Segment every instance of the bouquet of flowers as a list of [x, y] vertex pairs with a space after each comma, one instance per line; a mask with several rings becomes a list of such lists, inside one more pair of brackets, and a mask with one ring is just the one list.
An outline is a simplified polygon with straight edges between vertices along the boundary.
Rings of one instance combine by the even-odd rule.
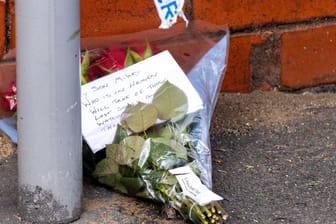
[[[85, 173], [89, 174], [102, 184], [123, 193], [134, 196], [153, 200], [168, 204], [177, 210], [184, 218], [196, 223], [221, 223], [227, 219], [227, 215], [218, 202], [222, 198], [211, 191], [211, 151], [209, 145], [209, 129], [212, 113], [214, 109], [225, 67], [228, 38], [227, 32], [223, 37], [207, 51], [188, 72], [187, 77], [203, 100], [204, 108], [192, 113], [187, 113], [188, 101], [184, 91], [171, 83], [167, 81], [155, 92], [152, 101], [148, 103], [139, 102], [128, 105], [121, 115], [121, 119], [112, 143], [108, 145], [102, 150], [93, 154], [86, 143], [84, 146], [84, 163]], [[147, 41], [140, 51], [128, 46], [125, 50], [114, 52], [123, 59], [115, 61], [111, 67], [106, 63], [100, 64], [104, 60], [99, 59], [89, 63], [86, 57], [89, 53], [85, 52], [82, 67], [82, 75], [90, 81], [93, 76], [90, 72], [98, 70], [103, 74], [120, 69], [149, 57], [159, 52], [157, 45]], [[109, 58], [110, 53], [98, 50], [104, 54], [104, 59]], [[95, 69], [91, 69], [89, 64], [95, 65]], [[98, 51], [92, 51], [95, 55]]]

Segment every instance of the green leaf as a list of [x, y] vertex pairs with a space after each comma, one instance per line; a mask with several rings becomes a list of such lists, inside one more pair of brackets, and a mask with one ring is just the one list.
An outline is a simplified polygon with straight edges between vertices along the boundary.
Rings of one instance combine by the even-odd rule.
[[176, 127], [177, 126], [180, 133], [189, 133], [190, 131], [190, 127], [193, 123], [197, 123], [201, 122], [199, 120], [200, 118], [198, 112], [194, 112], [194, 113], [187, 114], [184, 118], [176, 123]]
[[160, 169], [145, 169], [147, 170], [142, 170], [142, 171], [141, 175], [143, 179], [147, 184], [148, 187], [152, 187], [158, 185], [162, 180], [165, 176], [165, 174], [167, 171]]
[[94, 177], [101, 183], [108, 186], [120, 191], [120, 192], [127, 193], [127, 191], [124, 186], [123, 187], [120, 183], [121, 174], [119, 172], [118, 165], [115, 161], [111, 160], [105, 158], [98, 163], [94, 172], [93, 173], [93, 177]]
[[118, 164], [113, 161], [114, 160], [110, 160], [106, 158], [97, 163], [97, 164], [95, 169], [93, 173], [93, 176], [96, 177], [100, 177], [107, 176], [112, 174], [116, 174], [119, 172], [118, 168]]
[[163, 137], [167, 139], [169, 139], [173, 137], [173, 133], [171, 127], [168, 125], [167, 125], [163, 127], [157, 131], [157, 133], [159, 137]]
[[143, 59], [138, 53], [130, 49], [128, 51], [132, 58], [135, 63], [142, 61]]
[[106, 158], [109, 159], [116, 161], [117, 160], [117, 156], [120, 150], [121, 146], [120, 144], [110, 144], [106, 145]]
[[152, 199], [154, 197], [149, 193], [148, 189], [144, 189], [143, 191], [137, 193], [135, 196], [143, 198], [147, 198], [148, 200], [148, 198]]
[[161, 138], [154, 138], [156, 139], [151, 139], [151, 148], [150, 155], [151, 161], [154, 167], [155, 168], [167, 170], [170, 169], [175, 168], [175, 167], [184, 165], [187, 161], [188, 157], [187, 156], [187, 152], [185, 148], [174, 140], [172, 140]]
[[169, 139], [173, 137], [173, 131], [171, 127], [171, 126], [166, 123], [162, 124], [157, 124], [153, 126], [149, 129], [146, 132], [147, 136], [150, 138], [163, 137]]
[[128, 48], [125, 58], [124, 66], [127, 67], [133, 64], [134, 64], [133, 58], [130, 52], [130, 49]]
[[87, 50], [86, 49], [83, 60], [81, 64], [81, 84], [83, 85], [87, 83], [88, 81], [87, 74], [88, 66], [89, 68], [90, 58], [89, 51]]
[[156, 143], [158, 143], [163, 144], [169, 146], [172, 152], [176, 154], [176, 157], [186, 160], [188, 159], [187, 152], [186, 148], [177, 141], [174, 139], [161, 138], [163, 137], [159, 138], [156, 138], [152, 140]]
[[99, 68], [106, 72], [110, 74], [111, 73], [116, 72], [113, 70], [100, 65], [98, 65]]
[[175, 176], [171, 174], [166, 170], [144, 170], [146, 171], [142, 173], [142, 177], [145, 181], [147, 185], [147, 187], [151, 186], [155, 188], [159, 185], [163, 185], [161, 184], [168, 185], [172, 186], [176, 184], [177, 184], [177, 180]]
[[122, 165], [129, 165], [139, 158], [141, 152], [145, 141], [142, 137], [138, 136], [129, 136], [121, 141], [120, 144], [113, 144], [107, 145], [106, 150], [106, 157], [115, 161], [119, 164]]
[[131, 130], [132, 132], [137, 133], [143, 132], [153, 125], [154, 125], [156, 121], [158, 116], [158, 112], [155, 106], [152, 105], [139, 102], [135, 105], [134, 106], [130, 105], [126, 108], [124, 112], [121, 120], [121, 124]]
[[100, 177], [98, 179], [99, 182], [107, 186], [111, 187], [116, 190], [123, 193], [127, 194], [128, 192], [128, 191], [125, 186], [120, 183], [120, 178], [123, 177], [119, 174], [115, 174], [117, 175], [111, 175]]
[[159, 115], [158, 115], [160, 119], [165, 120], [171, 120], [174, 122], [179, 120], [183, 118], [185, 115], [187, 111], [188, 107], [188, 102], [187, 97], [183, 91], [174, 85], [167, 81], [158, 89], [154, 95], [153, 100], [153, 105], [158, 109]]
[[151, 57], [153, 54], [149, 41], [147, 39], [146, 44], [146, 50], [145, 48], [143, 59], [145, 59]]
[[129, 165], [119, 165], [119, 170], [121, 175], [125, 177], [135, 177], [137, 176], [137, 172], [138, 170], [136, 166], [132, 164], [127, 164]]
[[168, 172], [166, 172], [166, 176], [165, 174], [164, 178], [161, 179], [160, 183], [163, 184], [169, 185], [172, 186], [178, 183], [176, 177]]
[[127, 191], [130, 195], [134, 195], [141, 191], [141, 190], [144, 186], [144, 182], [138, 177], [122, 177], [120, 178], [120, 182], [127, 190]]
[[117, 128], [113, 142], [113, 144], [119, 144], [122, 140], [128, 136], [127, 129], [123, 128], [122, 126], [118, 124]]

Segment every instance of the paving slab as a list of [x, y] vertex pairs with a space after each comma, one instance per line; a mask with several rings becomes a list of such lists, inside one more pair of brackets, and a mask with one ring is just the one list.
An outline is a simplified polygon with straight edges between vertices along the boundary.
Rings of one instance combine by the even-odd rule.
[[307, 224], [315, 223], [326, 224], [336, 224], [336, 218], [336, 174], [336, 95], [332, 93], [313, 94], [309, 92], [303, 92], [299, 94], [273, 92], [263, 93], [258, 91], [248, 95], [230, 94], [223, 95], [219, 100], [213, 120], [212, 132], [213, 154], [214, 190], [221, 193], [225, 198], [222, 205], [230, 215], [229, 224], [245, 224], [258, 223], [273, 224], [284, 223]]
[[[222, 93], [219, 97], [212, 121], [210, 134], [211, 138], [213, 163], [213, 190], [225, 198], [220, 203], [230, 216], [227, 223], [232, 224], [270, 223], [274, 224], [281, 223], [309, 223], [336, 224], [336, 162], [336, 93], [323, 93], [315, 94], [308, 92], [294, 94], [274, 91], [268, 92], [255, 91], [249, 94], [236, 94]], [[150, 224], [181, 224], [185, 222], [180, 216], [166, 206], [153, 202], [127, 196], [103, 187], [85, 177], [84, 184], [83, 211], [81, 218], [73, 223], [78, 224], [111, 224], [115, 223]], [[21, 219], [16, 208], [17, 184], [17, 172], [16, 147], [4, 135], [0, 133], [0, 224], [31, 224]]]

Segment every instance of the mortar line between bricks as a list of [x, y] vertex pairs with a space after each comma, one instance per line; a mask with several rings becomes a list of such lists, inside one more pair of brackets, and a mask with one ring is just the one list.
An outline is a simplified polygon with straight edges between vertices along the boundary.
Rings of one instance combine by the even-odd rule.
[[185, 1], [186, 15], [189, 20], [193, 20], [194, 18], [193, 4], [193, 0], [187, 0]]
[[8, 53], [9, 49], [10, 49], [11, 37], [11, 32], [12, 28], [11, 23], [10, 4], [10, 2], [11, 1], [7, 0], [5, 2], [5, 36], [6, 34], [5, 41], [5, 50], [4, 54]]
[[[296, 22], [279, 22], [267, 23], [259, 26], [255, 26], [251, 25], [240, 28], [234, 29], [236, 28], [230, 28], [230, 31], [231, 35], [234, 35], [246, 33], [246, 34], [251, 33], [263, 32], [271, 30], [289, 30], [294, 29], [301, 26], [314, 25], [314, 27], [321, 27], [321, 26], [330, 24], [331, 25], [335, 25], [336, 21], [336, 17], [333, 17], [329, 16], [327, 17], [320, 17], [312, 18], [308, 20]], [[319, 21], [319, 23], [315, 25], [316, 21]]]

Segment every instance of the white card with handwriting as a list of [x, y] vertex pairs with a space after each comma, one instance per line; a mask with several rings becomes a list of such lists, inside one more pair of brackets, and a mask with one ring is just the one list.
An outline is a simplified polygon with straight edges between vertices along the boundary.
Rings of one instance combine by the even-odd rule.
[[145, 60], [123, 69], [119, 71], [103, 77], [82, 86], [81, 91], [82, 125], [82, 133], [84, 138], [94, 153], [102, 149], [108, 144], [112, 143], [118, 125], [120, 121], [120, 116], [128, 104], [135, 104], [138, 102], [150, 103], [156, 90], [165, 82], [168, 81], [175, 85], [184, 91], [188, 100], [188, 113], [194, 112], [203, 108], [203, 104], [201, 99], [197, 92], [192, 85], [185, 74], [168, 51], [164, 51]]

